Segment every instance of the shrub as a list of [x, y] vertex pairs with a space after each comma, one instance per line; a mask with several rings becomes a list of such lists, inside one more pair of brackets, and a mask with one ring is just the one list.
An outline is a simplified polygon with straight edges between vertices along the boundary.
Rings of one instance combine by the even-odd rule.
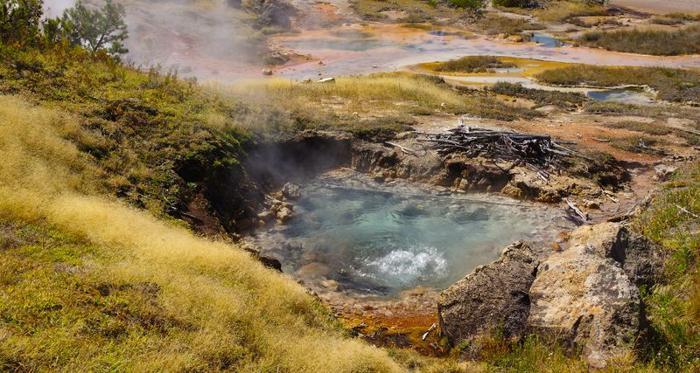
[[43, 0], [4, 0], [0, 2], [0, 40], [3, 44], [20, 46], [21, 47], [34, 45], [38, 40], [40, 33], [40, 27], [41, 17], [43, 13]]
[[529, 8], [538, 6], [538, 2], [535, 0], [493, 0], [493, 6], [511, 7], [524, 8]]
[[117, 56], [128, 52], [123, 43], [128, 37], [127, 27], [124, 21], [125, 9], [121, 4], [116, 4], [108, 0], [101, 9], [89, 9], [82, 1], [78, 0], [75, 6], [66, 10], [61, 20], [60, 25], [64, 34], [72, 44], [82, 46], [94, 53], [100, 50], [104, 50], [112, 56]]
[[486, 0], [448, 0], [451, 5], [462, 8], [467, 8], [476, 10], [480, 10], [486, 6]]

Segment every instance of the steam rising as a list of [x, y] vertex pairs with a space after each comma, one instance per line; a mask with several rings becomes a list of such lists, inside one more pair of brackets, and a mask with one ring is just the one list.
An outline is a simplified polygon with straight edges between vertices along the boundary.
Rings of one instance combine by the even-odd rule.
[[[226, 0], [165, 0], [157, 1], [135, 0], [122, 0], [127, 12], [126, 21], [128, 26], [129, 38], [126, 43], [129, 50], [126, 59], [142, 67], [157, 66], [166, 71], [176, 70], [180, 75], [192, 76], [202, 79], [212, 79], [225, 81], [259, 74], [260, 57], [267, 49], [264, 37], [250, 26], [254, 21], [253, 15], [227, 5]], [[64, 10], [74, 4], [74, 0], [46, 0], [45, 11], [49, 17], [60, 16]], [[88, 3], [100, 6], [102, 1], [88, 1]]]
[[61, 16], [65, 9], [66, 9], [74, 5], [74, 0], [44, 0], [44, 11], [47, 16], [52, 18]]

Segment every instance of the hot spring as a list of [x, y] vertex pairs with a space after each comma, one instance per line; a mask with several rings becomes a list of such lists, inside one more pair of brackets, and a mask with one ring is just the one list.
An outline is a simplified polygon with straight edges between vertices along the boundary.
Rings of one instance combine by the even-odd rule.
[[516, 240], [541, 240], [553, 238], [554, 225], [564, 229], [567, 223], [558, 211], [547, 207], [484, 194], [453, 194], [445, 191], [441, 192], [406, 183], [378, 184], [363, 176], [354, 174], [342, 177], [324, 176], [302, 187], [302, 196], [295, 204], [295, 217], [285, 225], [276, 225], [257, 234], [251, 241], [263, 249], [263, 254], [279, 259], [283, 265], [283, 270], [313, 287], [329, 280], [334, 280], [342, 290], [356, 294], [391, 296], [405, 290], [421, 286], [443, 289], [479, 266], [497, 258], [502, 248]]

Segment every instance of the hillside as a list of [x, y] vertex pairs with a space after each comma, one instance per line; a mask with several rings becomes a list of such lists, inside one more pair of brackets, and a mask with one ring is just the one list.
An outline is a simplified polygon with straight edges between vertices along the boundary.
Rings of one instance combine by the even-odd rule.
[[[154, 68], [144, 69], [103, 50], [94, 51], [45, 33], [45, 24], [25, 30], [0, 27], [0, 370], [16, 372], [55, 371], [402, 372], [585, 372], [595, 369], [582, 347], [531, 328], [512, 338], [502, 323], [473, 339], [454, 340], [447, 334], [436, 294], [444, 290], [418, 286], [395, 294], [351, 292], [370, 284], [320, 266], [322, 256], [281, 241], [262, 248], [251, 247], [252, 232], [284, 231], [285, 221], [276, 214], [287, 207], [299, 220], [314, 204], [293, 202], [294, 181], [302, 184], [329, 170], [361, 173], [368, 184], [349, 184], [350, 195], [362, 195], [367, 185], [380, 185], [379, 200], [410, 190], [399, 211], [387, 214], [408, 226], [427, 215], [433, 195], [448, 199], [445, 216], [487, 194], [509, 215], [527, 217], [546, 226], [527, 237], [547, 236], [533, 244], [542, 260], [564, 253], [574, 225], [562, 226], [558, 219], [567, 206], [579, 209], [582, 228], [619, 221], [655, 249], [661, 266], [650, 283], [632, 285], [639, 295], [641, 327], [600, 370], [615, 372], [695, 371], [700, 361], [700, 279], [698, 275], [700, 190], [698, 72], [688, 69], [646, 67], [624, 68], [507, 57], [472, 57], [407, 67], [397, 71], [300, 81], [278, 78], [207, 84]], [[440, 133], [460, 133], [466, 127], [465, 135], [505, 133], [506, 138], [545, 139], [565, 146], [543, 163], [489, 157], [488, 149], [472, 154], [448, 153]], [[595, 101], [589, 94], [640, 84], [640, 78], [648, 90], [636, 86], [624, 94], [653, 96], [652, 103]], [[374, 213], [375, 206], [365, 199], [351, 211], [337, 211], [343, 226], [355, 224], [360, 213]], [[486, 230], [491, 210], [477, 208], [456, 221], [464, 226], [474, 220]], [[388, 260], [387, 273], [414, 268], [425, 255], [411, 257], [410, 263]], [[465, 280], [491, 265], [502, 247], [462, 275]], [[290, 270], [284, 259], [307, 260], [313, 264]], [[530, 310], [529, 287], [520, 292], [495, 286], [525, 299]], [[331, 237], [333, 254], [348, 245]], [[480, 315], [488, 325], [504, 315]], [[608, 265], [621, 273], [623, 267], [606, 257]], [[307, 219], [318, 230], [326, 221]], [[492, 76], [512, 78], [489, 85]], [[318, 278], [307, 282], [303, 270]]]

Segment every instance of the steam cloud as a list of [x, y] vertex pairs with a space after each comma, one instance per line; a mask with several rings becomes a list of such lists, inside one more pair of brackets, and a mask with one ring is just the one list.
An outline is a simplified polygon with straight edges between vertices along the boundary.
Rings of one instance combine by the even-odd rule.
[[74, 5], [74, 0], [44, 0], [44, 11], [47, 16], [52, 18], [60, 16], [64, 11], [66, 9]]
[[[166, 71], [173, 70], [184, 76], [192, 76], [206, 80], [228, 81], [259, 74], [260, 55], [268, 50], [263, 37], [251, 27], [251, 15], [227, 4], [227, 0], [163, 0], [159, 1], [137, 0], [121, 0], [127, 11], [126, 21], [129, 33], [127, 44], [129, 51], [126, 59], [141, 67], [157, 66]], [[45, 11], [48, 17], [60, 16], [64, 10], [74, 4], [74, 0], [45, 0]], [[99, 6], [104, 2], [88, 0], [87, 2]]]

